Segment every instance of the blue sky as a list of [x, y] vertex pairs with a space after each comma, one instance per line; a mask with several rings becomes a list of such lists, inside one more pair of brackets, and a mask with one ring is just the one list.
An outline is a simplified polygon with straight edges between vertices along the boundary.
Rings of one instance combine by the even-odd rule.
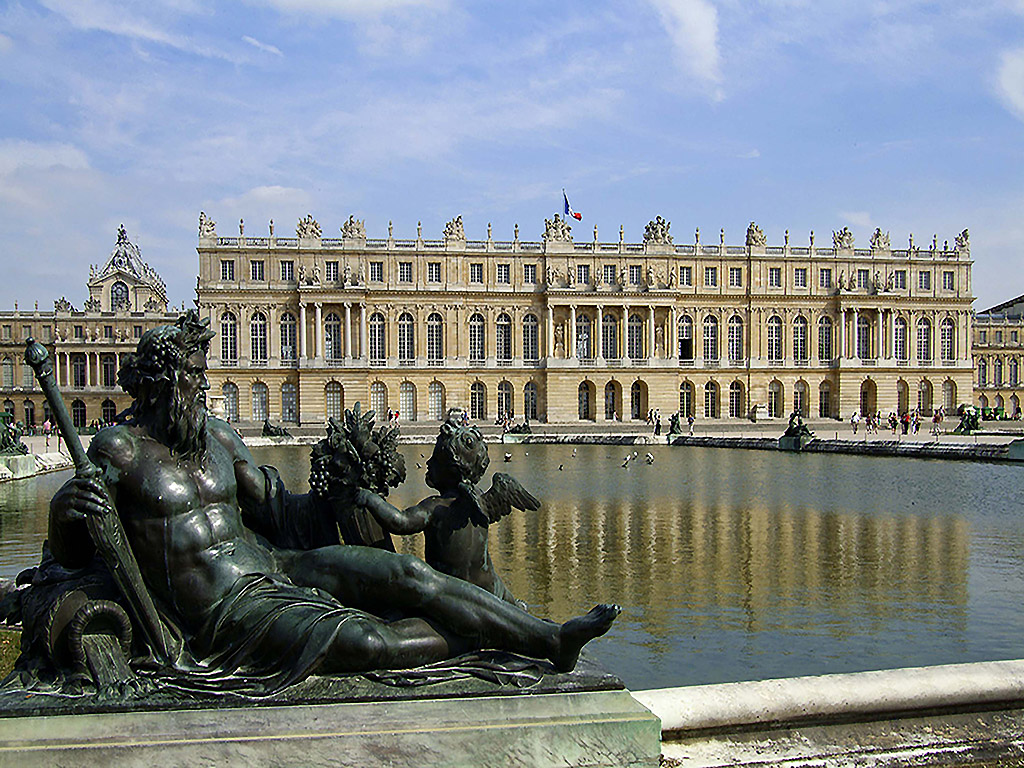
[[656, 214], [670, 219], [676, 242], [691, 242], [697, 226], [704, 240], [742, 244], [747, 223], [755, 219], [775, 245], [789, 228], [793, 244], [804, 244], [813, 228], [818, 244], [831, 244], [831, 231], [848, 225], [862, 247], [876, 226], [891, 232], [893, 245], [948, 240], [970, 227], [978, 310], [1024, 291], [1024, 0], [668, 0], [468, 2], [449, 0], [250, 0], [232, 3], [195, 0], [13, 0], [0, 4], [0, 232], [3, 244], [0, 307], [43, 305], [62, 295], [81, 306], [89, 264], [106, 261], [121, 222], [166, 282], [172, 304], [193, 298], [197, 217], [201, 209], [217, 220], [220, 235], [237, 234], [240, 216], [249, 235], [263, 235], [272, 217], [278, 235], [293, 235], [296, 221], [309, 211], [332, 237], [350, 213], [365, 219], [369, 237], [384, 237], [391, 219], [396, 237], [439, 236], [447, 219], [462, 213], [469, 238], [483, 238], [491, 221], [495, 239], [510, 239], [518, 222], [522, 239], [540, 239], [544, 219], [560, 209], [563, 186], [584, 218], [573, 234], [589, 240], [597, 224], [600, 239], [637, 241]]

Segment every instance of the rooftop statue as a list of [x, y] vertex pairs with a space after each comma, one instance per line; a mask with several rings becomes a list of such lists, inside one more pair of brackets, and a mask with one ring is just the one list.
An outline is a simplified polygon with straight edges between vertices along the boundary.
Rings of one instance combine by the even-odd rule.
[[854, 247], [854, 237], [849, 228], [844, 226], [841, 230], [833, 231], [833, 247], [837, 250], [852, 250]]
[[571, 229], [570, 225], [556, 213], [553, 219], [545, 219], [545, 229], [543, 237], [544, 241], [557, 242], [572, 242]]
[[890, 236], [889, 232], [882, 232], [880, 228], [876, 228], [870, 240], [870, 248], [875, 251], [884, 250], [891, 250]]
[[656, 216], [656, 219], [649, 222], [645, 227], [644, 240], [644, 244], [661, 245], [672, 245], [673, 239], [669, 231], [671, 223], [660, 216]]
[[955, 237], [955, 250], [959, 252], [970, 253], [969, 231], [965, 228], [960, 234]]
[[[21, 685], [63, 686], [111, 679], [122, 688], [138, 680], [171, 683], [179, 690], [275, 692], [308, 676], [410, 668], [480, 649], [501, 650], [545, 661], [558, 670], [572, 670], [583, 644], [607, 631], [620, 609], [604, 604], [562, 625], [540, 618], [464, 580], [436, 570], [417, 558], [376, 547], [340, 545], [335, 520], [349, 512], [351, 499], [381, 488], [381, 475], [366, 474], [379, 452], [392, 450], [375, 440], [352, 441], [367, 425], [345, 428], [342, 459], [332, 450], [333, 493], [291, 494], [273, 467], [259, 467], [231, 425], [206, 414], [207, 352], [213, 333], [193, 309], [175, 323], [148, 330], [119, 371], [119, 383], [134, 400], [124, 422], [96, 433], [86, 454], [69, 442], [78, 472], [50, 501], [49, 548], [39, 568], [25, 576], [33, 585], [19, 593], [25, 637], [14, 680]], [[93, 665], [81, 627], [97, 615], [106, 616], [125, 660]], [[67, 440], [74, 434], [55, 387], [45, 350], [36, 343], [27, 350]], [[72, 600], [68, 651], [53, 623], [72, 592], [87, 604], [80, 612]], [[384, 461], [384, 485], [398, 480], [395, 467]]]
[[366, 239], [366, 234], [364, 220], [359, 220], [355, 219], [354, 215], [350, 215], [341, 228], [343, 238], [347, 240], [350, 239]]
[[307, 214], [304, 218], [298, 220], [296, 231], [296, 237], [306, 239], [320, 239], [322, 236], [322, 231], [318, 222], [313, 218], [311, 214]]
[[464, 241], [466, 238], [464, 230], [463, 220], [461, 214], [453, 219], [447, 222], [444, 228], [443, 235], [445, 241]]
[[216, 238], [216, 222], [201, 211], [199, 215], [199, 238]]
[[767, 239], [763, 231], [755, 222], [751, 221], [748, 227], [746, 237], [746, 246], [761, 248], [766, 247], [767, 243]]

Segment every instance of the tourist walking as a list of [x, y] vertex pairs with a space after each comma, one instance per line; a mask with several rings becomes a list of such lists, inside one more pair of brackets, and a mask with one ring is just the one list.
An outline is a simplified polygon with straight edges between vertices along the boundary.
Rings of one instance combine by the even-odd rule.
[[851, 414], [850, 421], [853, 433], [853, 434], [857, 434], [860, 420], [860, 415], [858, 411], [855, 411]]

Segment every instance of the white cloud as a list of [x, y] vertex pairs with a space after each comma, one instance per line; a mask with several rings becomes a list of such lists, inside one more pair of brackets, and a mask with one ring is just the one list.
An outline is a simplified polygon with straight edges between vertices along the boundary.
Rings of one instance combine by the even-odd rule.
[[297, 220], [311, 209], [314, 201], [308, 192], [301, 189], [276, 185], [266, 185], [252, 188], [240, 195], [221, 199], [213, 202], [206, 208], [206, 212], [218, 221], [218, 230], [225, 236], [233, 235], [237, 230], [238, 218], [247, 218], [247, 232], [255, 236], [261, 236], [271, 218], [276, 218], [275, 232], [280, 236], [290, 236]]
[[1019, 49], [1003, 53], [997, 75], [996, 91], [998, 96], [1005, 106], [1019, 118], [1024, 120], [1024, 49]]
[[760, 151], [756, 147], [750, 150], [737, 156], [740, 159], [755, 159], [760, 157], [761, 155]]
[[241, 39], [245, 42], [262, 51], [274, 54], [278, 56], [283, 56], [283, 52], [275, 46], [263, 43], [249, 36], [243, 36]]
[[40, 143], [21, 140], [3, 139], [0, 142], [0, 177], [9, 175], [20, 169], [46, 169], [63, 167], [74, 170], [81, 170], [89, 168], [87, 156], [79, 149], [68, 144], [58, 143]]
[[875, 225], [873, 224], [871, 216], [867, 211], [847, 211], [845, 212], [840, 212], [840, 217], [845, 221], [855, 226], [865, 229], [873, 229]]
[[0, 53], [5, 53], [13, 49], [13, 42], [10, 37], [0, 33]]
[[449, 0], [251, 0], [252, 2], [271, 7], [283, 14], [294, 15], [305, 15], [312, 14], [317, 16], [356, 20], [375, 17], [387, 12], [415, 9], [442, 10], [448, 7]]
[[663, 26], [671, 39], [677, 61], [686, 73], [695, 76], [712, 89], [712, 95], [717, 101], [725, 97], [721, 89], [720, 54], [718, 44], [718, 16], [716, 8], [707, 0], [648, 0], [657, 12]]

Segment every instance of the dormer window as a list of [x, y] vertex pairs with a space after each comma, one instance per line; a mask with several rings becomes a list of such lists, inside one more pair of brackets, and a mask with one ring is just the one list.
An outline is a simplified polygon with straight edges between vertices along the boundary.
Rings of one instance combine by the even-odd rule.
[[115, 311], [119, 309], [130, 309], [129, 292], [127, 285], [121, 281], [117, 281], [111, 287], [110, 300], [111, 309]]

